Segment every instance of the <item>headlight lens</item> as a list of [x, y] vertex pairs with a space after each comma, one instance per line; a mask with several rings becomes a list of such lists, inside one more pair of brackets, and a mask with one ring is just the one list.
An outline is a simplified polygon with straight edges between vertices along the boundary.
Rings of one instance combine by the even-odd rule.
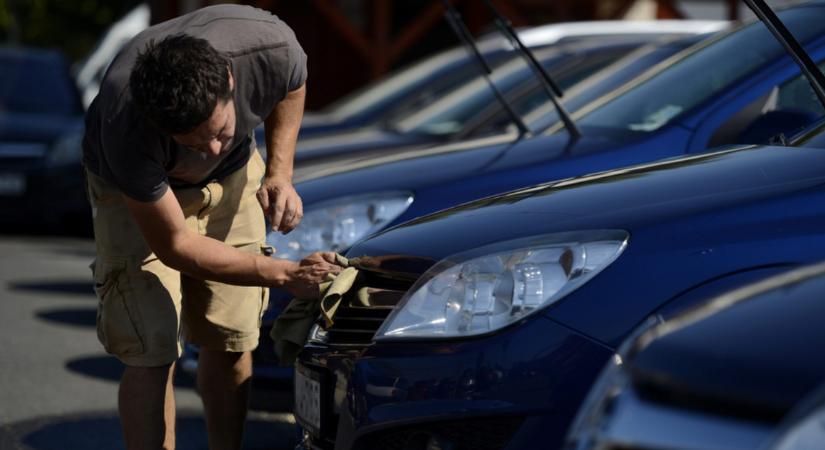
[[500, 329], [554, 303], [589, 280], [615, 260], [626, 246], [628, 236], [625, 231], [608, 230], [587, 232], [563, 233], [497, 244], [448, 258], [432, 267], [408, 292], [376, 335], [374, 339], [406, 339], [462, 337], [484, 334]]
[[267, 243], [275, 248], [275, 256], [296, 261], [312, 253], [320, 251], [338, 251], [348, 248], [357, 241], [379, 230], [402, 214], [414, 200], [411, 193], [390, 192], [362, 196], [344, 197], [306, 207], [300, 226], [286, 235], [276, 232], [268, 232]]
[[55, 141], [47, 156], [46, 163], [52, 167], [74, 164], [78, 164], [82, 157], [82, 149], [83, 129], [68, 132]]

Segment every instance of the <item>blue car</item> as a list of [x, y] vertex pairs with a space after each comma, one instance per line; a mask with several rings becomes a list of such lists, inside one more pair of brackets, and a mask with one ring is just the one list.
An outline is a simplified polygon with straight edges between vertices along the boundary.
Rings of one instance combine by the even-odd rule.
[[[626, 336], [648, 316], [671, 305], [690, 303], [823, 257], [825, 206], [825, 123], [819, 122], [809, 131], [788, 141], [794, 146], [738, 146], [557, 181], [475, 201], [394, 227], [355, 244], [346, 255], [359, 258], [360, 277], [352, 292], [368, 288], [370, 306], [359, 306], [351, 293], [339, 307], [331, 328], [314, 327], [295, 367], [295, 414], [305, 431], [305, 448], [418, 448], [491, 449], [558, 448], [575, 413], [600, 370]], [[822, 2], [780, 12], [780, 17], [800, 37], [803, 17], [821, 14]]]
[[[394, 225], [465, 202], [538, 183], [676, 156], [703, 152], [713, 144], [763, 142], [780, 132], [790, 133], [824, 113], [795, 64], [762, 24], [757, 22], [704, 41], [661, 62], [604, 100], [582, 107], [592, 112], [581, 115], [577, 123], [585, 135], [574, 141], [563, 130], [517, 139], [511, 134], [497, 135], [420, 151], [413, 155], [399, 155], [353, 163], [295, 185], [303, 199], [305, 213], [301, 226], [287, 235], [271, 233], [268, 238], [278, 257], [296, 259], [315, 251], [344, 251], [360, 239]], [[785, 10], [779, 14], [818, 62], [825, 57], [825, 23], [816, 18], [825, 11], [825, 4], [817, 2]], [[257, 385], [282, 385], [291, 378], [291, 368], [279, 367], [271, 343], [264, 339], [255, 357]], [[285, 307], [290, 297], [274, 290], [261, 334], [266, 336], [275, 316]], [[610, 127], [595, 125], [607, 116], [627, 121]]]
[[[463, 48], [455, 47], [438, 53], [408, 66], [339, 100], [318, 112], [306, 114], [299, 134], [302, 139], [369, 126], [379, 126], [389, 116], [399, 117], [423, 107], [457, 88], [478, 78], [478, 68]], [[560, 44], [589, 41], [616, 42], [629, 37], [636, 40], [645, 39], [652, 40], [659, 36], [691, 35], [717, 31], [726, 25], [724, 21], [678, 20], [661, 20], [657, 21], [587, 21], [545, 25], [521, 30], [518, 34], [527, 46], [536, 50]], [[494, 67], [519, 56], [509, 42], [496, 33], [480, 39], [479, 48]]]
[[628, 334], [646, 317], [671, 304], [688, 304], [823, 257], [825, 240], [825, 152], [825, 124], [820, 124], [809, 147], [744, 146], [559, 181], [473, 202], [396, 227], [358, 243], [347, 254], [360, 258], [361, 280], [355, 289], [370, 288], [381, 301], [368, 308], [344, 301], [330, 329], [314, 328], [296, 366], [296, 415], [307, 431], [307, 443], [322, 448], [385, 448], [392, 442], [408, 443], [411, 448], [558, 448], [572, 417], [602, 366]]
[[[464, 84], [409, 109], [388, 112], [382, 119], [380, 126], [367, 127], [309, 139], [300, 138], [296, 151], [294, 181], [299, 182], [304, 179], [314, 177], [323, 170], [333, 169], [344, 163], [406, 152], [414, 154], [424, 148], [502, 132], [511, 122], [510, 117], [498, 102], [485, 79], [480, 76]], [[557, 45], [533, 52], [536, 58], [561, 89], [566, 90], [598, 71], [608, 66], [642, 46], [658, 40], [653, 36], [629, 36], [616, 42], [588, 41]], [[546, 102], [548, 98], [539, 81], [523, 59], [515, 56], [497, 67], [490, 79], [508, 100], [517, 114], [525, 114], [537, 103]]]
[[620, 348], [617, 355], [611, 358], [584, 404], [570, 433], [566, 447], [579, 450], [611, 448], [675, 448], [687, 450], [734, 449], [806, 450], [825, 447], [825, 361], [821, 356], [825, 335], [822, 319], [825, 315], [825, 263], [790, 271], [719, 296], [671, 317], [659, 315], [638, 329]]
[[[707, 35], [694, 35], [685, 38], [669, 39], [646, 45], [577, 84], [565, 96], [564, 104], [569, 108], [577, 109], [611, 91], [645, 70], [678, 52], [704, 39]], [[253, 356], [255, 361], [252, 406], [258, 409], [278, 410], [290, 407], [291, 395], [287, 392], [292, 382], [292, 367], [279, 367], [278, 360], [272, 349], [272, 342], [268, 340], [268, 332], [276, 315], [282, 310], [289, 298], [283, 292], [275, 292], [271, 299], [270, 305], [263, 322], [262, 341]], [[494, 102], [486, 106], [472, 120], [468, 120], [460, 134], [484, 134], [485, 129], [502, 129], [506, 124], [500, 124], [502, 116], [507, 117], [499, 104]], [[546, 95], [538, 83], [528, 82], [517, 88], [519, 95], [512, 97], [517, 108], [527, 111], [535, 98], [546, 99]], [[530, 128], [547, 127], [559, 119], [553, 112], [547, 113], [545, 105], [539, 105], [525, 115], [525, 120]], [[310, 214], [304, 221], [301, 230], [313, 229], [319, 232], [314, 239], [324, 239], [321, 234], [330, 232], [329, 223], [315, 214]], [[194, 375], [197, 367], [197, 349], [188, 344], [180, 364], [185, 372]], [[349, 242], [364, 236], [367, 230], [363, 225], [352, 220], [349, 231], [331, 231], [337, 236]], [[577, 78], [582, 70], [589, 71], [590, 67], [578, 68], [556, 57], [555, 66], [566, 69], [560, 73]], [[578, 55], [571, 63], [579, 62], [591, 56], [602, 56], [590, 62], [599, 65], [604, 55], [610, 57], [613, 50], [602, 51], [599, 46], [588, 45], [584, 48], [594, 48], [594, 55]], [[298, 259], [300, 248], [295, 252], [289, 252], [290, 244], [276, 243], [280, 257]], [[488, 101], [493, 101], [489, 90], [472, 91]], [[523, 78], [523, 65], [516, 64], [514, 75]], [[466, 108], [459, 104], [454, 117], [459, 117]], [[302, 167], [300, 163], [296, 169], [296, 177], [300, 177]], [[515, 135], [506, 135], [511, 141], [519, 138]], [[611, 46], [622, 48], [627, 44], [618, 43]], [[351, 207], [349, 212], [359, 214], [358, 210]], [[380, 208], [374, 213], [384, 214]], [[316, 165], [313, 170], [322, 170]], [[345, 215], [348, 211], [338, 211]], [[416, 149], [410, 152], [417, 152], [422, 150]], [[629, 40], [635, 43], [635, 37]], [[422, 126], [429, 125], [421, 121]], [[362, 205], [367, 209], [371, 205]], [[278, 238], [271, 236], [273, 241]], [[323, 242], [316, 245], [324, 246]]]
[[[385, 228], [468, 201], [538, 183], [670, 157], [703, 152], [709, 148], [725, 144], [764, 143], [783, 132], [788, 135], [813, 122], [823, 111], [795, 64], [762, 24], [757, 22], [705, 40], [657, 64], [631, 82], [585, 106], [574, 117], [584, 136], [575, 140], [556, 124], [549, 132], [517, 138], [514, 133], [499, 134], [404, 154], [358, 161], [322, 171], [295, 186], [303, 199], [305, 215], [301, 226], [287, 235], [270, 234], [269, 239], [279, 257], [295, 259], [316, 251], [343, 251], [356, 241]], [[817, 62], [825, 60], [825, 23], [817, 18], [825, 12], [825, 4], [818, 2], [786, 9], [779, 14]]]
[[0, 211], [0, 224], [16, 227], [23, 225], [29, 229], [60, 224], [63, 229], [69, 224], [78, 225], [87, 223], [90, 212], [84, 192], [82, 170], [74, 148], [67, 148], [66, 137], [82, 127], [83, 109], [79, 93], [70, 73], [66, 58], [58, 51], [34, 48], [0, 47], [0, 144]]

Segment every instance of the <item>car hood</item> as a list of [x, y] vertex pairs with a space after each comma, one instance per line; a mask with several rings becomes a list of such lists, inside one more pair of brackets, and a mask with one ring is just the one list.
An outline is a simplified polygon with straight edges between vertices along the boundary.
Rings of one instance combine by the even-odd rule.
[[[385, 191], [412, 191], [418, 194], [413, 206], [403, 218], [408, 219], [489, 195], [508, 191], [542, 182], [581, 174], [582, 172], [626, 165], [668, 156], [668, 151], [649, 150], [656, 145], [648, 145], [647, 151], [634, 151], [634, 144], [619, 146], [616, 140], [603, 136], [586, 136], [569, 145], [567, 135], [559, 134], [517, 141], [515, 134], [504, 134], [485, 138], [428, 148], [416, 148], [351, 160], [343, 164], [314, 172], [296, 186], [306, 205], [348, 195], [357, 195]], [[608, 154], [604, 149], [620, 149], [621, 151]], [[664, 143], [659, 148], [668, 148]]]
[[623, 229], [631, 231], [642, 226], [699, 211], [727, 206], [816, 185], [825, 181], [825, 151], [817, 149], [745, 146], [689, 157], [677, 158], [553, 182], [475, 201], [427, 216], [390, 229], [356, 245], [348, 254], [355, 256], [369, 254], [406, 254], [437, 259], [496, 242], [555, 232], [590, 229]]
[[411, 134], [401, 134], [372, 127], [347, 131], [337, 132], [332, 134], [298, 140], [295, 159], [297, 164], [315, 158], [331, 156], [341, 153], [361, 151], [371, 149], [385, 148], [389, 149], [396, 146], [427, 140], [422, 136], [418, 136]]
[[411, 154], [421, 149], [435, 144], [438, 140], [429, 136], [409, 134], [398, 134], [374, 128], [366, 128], [348, 132], [340, 131], [332, 133], [320, 133], [319, 137], [299, 139], [295, 157], [293, 182], [297, 183], [322, 176], [328, 173], [334, 173], [351, 164], [368, 165], [370, 161], [377, 161], [396, 157], [400, 154]]
[[825, 302], [822, 297], [825, 286], [825, 264], [793, 271], [724, 295], [653, 330], [648, 334], [661, 334], [630, 360], [628, 367], [634, 382], [640, 390], [654, 396], [662, 392], [668, 392], [668, 400], [703, 404], [730, 412], [778, 420], [825, 379], [825, 359], [820, 357], [825, 335], [822, 319], [825, 315]]

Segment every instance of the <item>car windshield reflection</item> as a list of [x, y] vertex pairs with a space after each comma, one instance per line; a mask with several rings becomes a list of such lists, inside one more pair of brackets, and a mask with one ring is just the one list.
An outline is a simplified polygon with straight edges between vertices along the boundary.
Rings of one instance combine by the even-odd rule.
[[[787, 53], [762, 23], [757, 21], [733, 32], [732, 36], [716, 39], [655, 74], [650, 78], [633, 86], [584, 115], [578, 122], [583, 127], [615, 129], [633, 132], [647, 133], [655, 131], [670, 123], [679, 116], [718, 94], [736, 81], [744, 78], [767, 62], [787, 57]], [[797, 8], [780, 13], [781, 19], [801, 42], [807, 43], [823, 31], [823, 22], [807, 8]], [[821, 106], [812, 102], [820, 110], [812, 112], [822, 114]]]

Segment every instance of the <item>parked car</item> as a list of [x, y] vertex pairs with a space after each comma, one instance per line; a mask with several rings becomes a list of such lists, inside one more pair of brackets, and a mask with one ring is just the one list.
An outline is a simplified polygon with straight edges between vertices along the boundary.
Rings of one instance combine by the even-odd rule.
[[[514, 133], [489, 136], [413, 152], [339, 165], [295, 184], [303, 199], [305, 215], [301, 226], [287, 235], [271, 233], [269, 239], [277, 257], [296, 259], [313, 251], [343, 250], [371, 233], [454, 205], [533, 184], [675, 156], [703, 152], [715, 146], [740, 143], [763, 143], [782, 132], [789, 134], [803, 127], [825, 112], [792, 60], [759, 21], [710, 38], [667, 59], [618, 89], [572, 113], [583, 135], [575, 140], [558, 123], [547, 133], [516, 139]], [[816, 61], [825, 61], [825, 23], [814, 19], [824, 4], [812, 3], [787, 9], [779, 13]]]
[[[409, 109], [397, 108], [383, 117], [381, 125], [307, 139], [299, 140], [293, 181], [298, 182], [308, 178], [314, 178], [324, 171], [337, 168], [343, 163], [406, 153], [413, 154], [425, 148], [501, 133], [512, 123], [512, 117], [497, 99], [487, 80], [480, 76], [450, 91], [441, 93], [441, 97]], [[626, 38], [618, 42], [588, 40], [584, 42], [559, 44], [535, 52], [535, 57], [563, 91], [564, 91], [651, 41], [647, 35], [639, 38]], [[543, 85], [523, 58], [512, 57], [496, 69], [490, 80], [518, 115], [525, 115], [537, 105], [548, 101], [548, 95], [543, 89]]]
[[825, 264], [820, 263], [790, 271], [718, 296], [671, 317], [655, 316], [636, 331], [609, 361], [581, 409], [569, 436], [566, 447], [572, 449], [649, 448], [675, 448], [687, 450], [724, 449], [750, 449], [797, 450], [822, 448], [825, 444], [823, 389], [825, 385], [825, 362], [819, 355], [825, 343], [825, 328], [821, 325], [825, 310]]
[[599, 371], [618, 346], [643, 319], [665, 306], [717, 294], [797, 265], [822, 259], [825, 235], [816, 224], [824, 221], [825, 142], [817, 143], [822, 148], [738, 147], [564, 180], [474, 202], [401, 225], [356, 244], [346, 255], [361, 258], [361, 280], [354, 289], [369, 288], [383, 298], [374, 307], [339, 306], [334, 325], [326, 331], [316, 326], [296, 365], [295, 395], [297, 420], [307, 429], [307, 442], [322, 448], [385, 448], [392, 441], [414, 448], [559, 448], [567, 427]]
[[[817, 122], [811, 131], [790, 140], [801, 147], [737, 146], [587, 175], [577, 176], [475, 201], [394, 227], [355, 244], [346, 256], [359, 259], [360, 279], [337, 310], [333, 326], [314, 328], [295, 368], [295, 414], [305, 431], [305, 448], [470, 448], [493, 449], [558, 448], [574, 415], [602, 366], [639, 322], [664, 307], [717, 294], [797, 265], [823, 258], [825, 201], [825, 122]], [[784, 11], [779, 15], [803, 41], [805, 18], [824, 6], [820, 1]], [[373, 295], [368, 308], [351, 301], [364, 288]], [[746, 31], [748, 48], [767, 45]], [[825, 98], [825, 86], [817, 85], [818, 92]]]
[[[385, 117], [420, 108], [438, 99], [444, 94], [479, 77], [479, 71], [472, 59], [461, 46], [440, 52], [410, 65], [343, 98], [319, 112], [307, 114], [301, 128], [301, 139], [323, 134], [378, 124]], [[520, 30], [518, 35], [528, 47], [536, 50], [557, 44], [595, 40], [616, 42], [626, 38], [637, 39], [648, 37], [701, 34], [715, 32], [726, 26], [726, 21], [658, 20], [654, 21], [586, 21], [546, 25]], [[491, 34], [480, 39], [479, 48], [493, 67], [518, 56], [509, 42], [497, 34]]]
[[143, 3], [138, 5], [110, 26], [85, 58], [73, 67], [73, 76], [81, 94], [84, 110], [89, 106], [98, 93], [101, 81], [111, 62], [124, 45], [136, 35], [148, 27], [150, 22], [150, 9], [148, 4]]
[[76, 159], [72, 165], [59, 138], [81, 126], [83, 111], [79, 95], [64, 57], [57, 51], [32, 48], [2, 47], [0, 51], [0, 127], [0, 207], [4, 212], [0, 222], [18, 224], [22, 221], [36, 225], [43, 222], [58, 223], [67, 218], [89, 218], [90, 214], [83, 190], [81, 169]]
[[[683, 38], [669, 39], [646, 45], [579, 83], [587, 86], [588, 90], [577, 90], [576, 86], [565, 98], [565, 105], [572, 105], [578, 108], [607, 93], [652, 66], [706, 37], [706, 35], [694, 35]], [[275, 317], [288, 301], [288, 297], [281, 291], [273, 295], [263, 322], [262, 342], [254, 354], [255, 361], [252, 406], [258, 409], [282, 409], [290, 405], [291, 395], [285, 396], [285, 390], [292, 384], [292, 367], [280, 367], [267, 334]], [[304, 223], [302, 230], [312, 226], [318, 232], [317, 239], [324, 239], [323, 235], [332, 233], [341, 238], [353, 240], [365, 236], [368, 230], [361, 221], [354, 219], [348, 232], [334, 231], [335, 226], [312, 214]], [[470, 121], [462, 132], [484, 134], [483, 129], [503, 130], [501, 104], [488, 105], [496, 110]], [[547, 112], [543, 106], [539, 106], [525, 118], [530, 129], [538, 129], [553, 124], [558, 118], [554, 111]], [[197, 348], [188, 344], [179, 366], [186, 372], [195, 377], [197, 366]], [[531, 96], [546, 99], [546, 95], [540, 86], [535, 83], [525, 83], [529, 89], [523, 90], [518, 98], [523, 99], [522, 108], [527, 106]], [[318, 177], [325, 171], [336, 171], [337, 165], [326, 166], [322, 163], [312, 165], [313, 177]], [[298, 258], [300, 252], [289, 252], [289, 247], [276, 244], [280, 250], [279, 257]], [[296, 168], [296, 176], [299, 180], [302, 172], [307, 175], [306, 166], [299, 163]], [[394, 153], [393, 158], [402, 158], [406, 155], [418, 153], [421, 149], [414, 149], [404, 153]], [[516, 133], [508, 133], [502, 138], [513, 141], [520, 139]], [[376, 213], [385, 214], [385, 205], [381, 205]], [[470, 144], [484, 143], [488, 141], [480, 140]], [[344, 222], [350, 219], [342, 212]], [[567, 72], [575, 75], [577, 70]], [[361, 207], [356, 205], [352, 212]], [[515, 67], [525, 69], [520, 64]], [[380, 156], [378, 161], [385, 161]], [[333, 247], [340, 249], [339, 244]]]
[[[315, 251], [344, 251], [359, 240], [387, 228], [468, 201], [534, 184], [676, 156], [702, 152], [713, 144], [766, 141], [768, 137], [738, 136], [749, 123], [764, 133], [763, 120], [782, 115], [788, 107], [799, 111], [774, 132], [795, 130], [825, 111], [816, 103], [797, 66], [759, 22], [708, 39], [656, 65], [626, 86], [611, 94], [609, 101], [598, 100], [599, 109], [590, 104], [583, 106], [596, 114], [608, 106], [616, 117], [628, 117], [628, 123], [610, 127], [586, 126], [589, 114], [578, 121], [585, 135], [575, 141], [562, 131], [518, 139], [512, 133], [481, 138], [420, 151], [351, 163], [325, 172], [323, 176], [295, 184], [305, 203], [302, 225], [287, 235], [270, 233], [267, 240], [275, 249], [275, 257], [295, 259]], [[262, 341], [254, 355], [254, 386], [282, 390], [291, 383], [292, 367], [280, 367], [267, 334], [275, 318], [291, 299], [284, 292], [272, 290], [269, 308], [262, 323]], [[784, 10], [780, 15], [818, 61], [825, 58], [825, 23], [815, 19], [825, 4], [815, 3]], [[684, 110], [645, 130], [633, 126], [636, 110], [671, 110], [677, 100]], [[196, 348], [189, 346], [180, 367], [193, 373], [196, 366]], [[696, 79], [714, 79], [710, 89]]]

